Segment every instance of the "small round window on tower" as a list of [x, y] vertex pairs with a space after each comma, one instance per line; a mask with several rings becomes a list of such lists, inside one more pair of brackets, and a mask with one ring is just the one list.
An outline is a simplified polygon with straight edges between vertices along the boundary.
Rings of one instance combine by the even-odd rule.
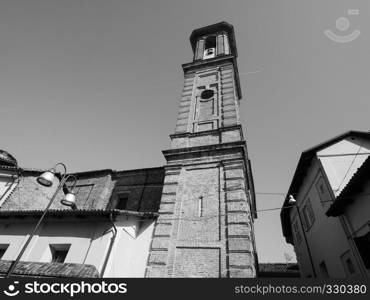
[[209, 99], [214, 96], [214, 91], [209, 89], [205, 90], [201, 93], [201, 98], [204, 99]]

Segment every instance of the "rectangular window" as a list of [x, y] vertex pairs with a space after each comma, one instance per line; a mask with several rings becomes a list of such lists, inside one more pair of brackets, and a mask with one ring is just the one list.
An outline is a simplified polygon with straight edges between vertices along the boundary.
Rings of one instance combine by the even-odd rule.
[[358, 250], [366, 268], [369, 269], [370, 269], [370, 232], [366, 233], [368, 234], [358, 237], [354, 238], [355, 243]]
[[305, 230], [308, 231], [312, 226], [315, 220], [315, 216], [311, 205], [310, 199], [308, 198], [303, 208], [303, 217], [305, 225]]
[[327, 268], [325, 262], [323, 262], [325, 261], [321, 262], [319, 266], [322, 277], [327, 278], [329, 278], [329, 276]]
[[350, 251], [346, 251], [341, 257], [342, 264], [346, 273], [347, 277], [351, 277], [355, 275], [356, 275], [356, 270], [355, 265], [354, 265], [352, 256]]
[[129, 194], [127, 193], [119, 193], [118, 196], [117, 203], [115, 208], [121, 210], [126, 210], [127, 208], [128, 201], [129, 197]]
[[53, 244], [55, 245], [50, 245], [51, 257], [51, 262], [62, 263], [64, 263], [70, 247], [70, 244]]
[[331, 200], [331, 195], [327, 186], [324, 180], [321, 176], [316, 183], [316, 189], [320, 199], [321, 204], [324, 209], [327, 209], [330, 205], [332, 201]]
[[354, 274], [355, 272], [355, 268], [353, 264], [351, 259], [349, 258], [347, 258], [345, 262], [348, 270], [350, 274]]
[[298, 223], [296, 220], [293, 224], [293, 228], [294, 234], [296, 241], [297, 245], [299, 245], [302, 241], [302, 236], [299, 228]]

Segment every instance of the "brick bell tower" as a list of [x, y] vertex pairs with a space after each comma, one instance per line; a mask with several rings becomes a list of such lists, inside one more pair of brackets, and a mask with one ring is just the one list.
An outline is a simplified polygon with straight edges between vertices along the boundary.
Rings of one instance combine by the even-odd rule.
[[159, 215], [154, 232], [145, 277], [255, 277], [257, 260], [254, 240], [253, 221], [256, 216], [255, 197], [250, 163], [247, 153], [247, 148], [240, 123], [239, 108], [241, 94], [237, 63], [237, 52], [233, 26], [225, 22], [215, 24], [194, 30], [190, 36], [190, 40], [194, 55], [193, 61], [182, 65], [184, 73], [184, 86], [179, 106], [177, 122], [174, 134], [170, 135], [171, 141], [170, 149], [162, 152], [166, 159], [164, 187], [159, 210]]

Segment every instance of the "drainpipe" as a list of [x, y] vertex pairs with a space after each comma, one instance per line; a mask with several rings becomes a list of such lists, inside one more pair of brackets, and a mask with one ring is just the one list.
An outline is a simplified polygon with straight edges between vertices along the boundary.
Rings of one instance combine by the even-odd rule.
[[109, 215], [109, 219], [112, 225], [113, 230], [113, 234], [111, 238], [108, 250], [104, 260], [102, 269], [100, 275], [101, 279], [102, 278], [105, 272], [108, 261], [114, 244], [115, 238], [116, 240], [117, 233], [117, 229], [114, 223], [112, 213], [112, 211]]

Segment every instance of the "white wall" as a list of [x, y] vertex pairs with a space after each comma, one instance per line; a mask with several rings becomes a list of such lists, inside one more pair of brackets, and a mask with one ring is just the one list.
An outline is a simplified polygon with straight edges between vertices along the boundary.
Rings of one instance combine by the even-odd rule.
[[144, 277], [149, 251], [150, 243], [151, 243], [154, 226], [154, 221], [145, 221], [141, 223], [139, 219], [133, 218], [123, 219], [126, 217], [121, 217], [121, 219], [116, 221], [117, 233], [117, 237], [105, 272], [104, 277]]
[[[50, 244], [71, 244], [69, 251], [65, 261], [67, 263], [93, 264], [101, 274], [106, 257], [108, 253], [113, 234], [112, 225], [109, 220], [105, 220], [95, 221], [91, 219], [79, 219], [55, 219], [44, 223], [29, 245], [21, 260], [39, 262], [50, 262], [51, 258], [50, 251]], [[117, 234], [107, 264], [104, 277], [144, 277], [149, 250], [154, 224], [154, 220], [146, 220], [141, 223], [140, 219], [136, 217], [119, 216], [115, 221], [115, 225], [117, 229]], [[25, 219], [14, 219], [0, 220], [0, 245], [5, 245], [10, 244], [2, 259], [7, 260], [14, 260], [28, 237], [27, 235], [35, 225], [35, 219], [27, 218]]]

